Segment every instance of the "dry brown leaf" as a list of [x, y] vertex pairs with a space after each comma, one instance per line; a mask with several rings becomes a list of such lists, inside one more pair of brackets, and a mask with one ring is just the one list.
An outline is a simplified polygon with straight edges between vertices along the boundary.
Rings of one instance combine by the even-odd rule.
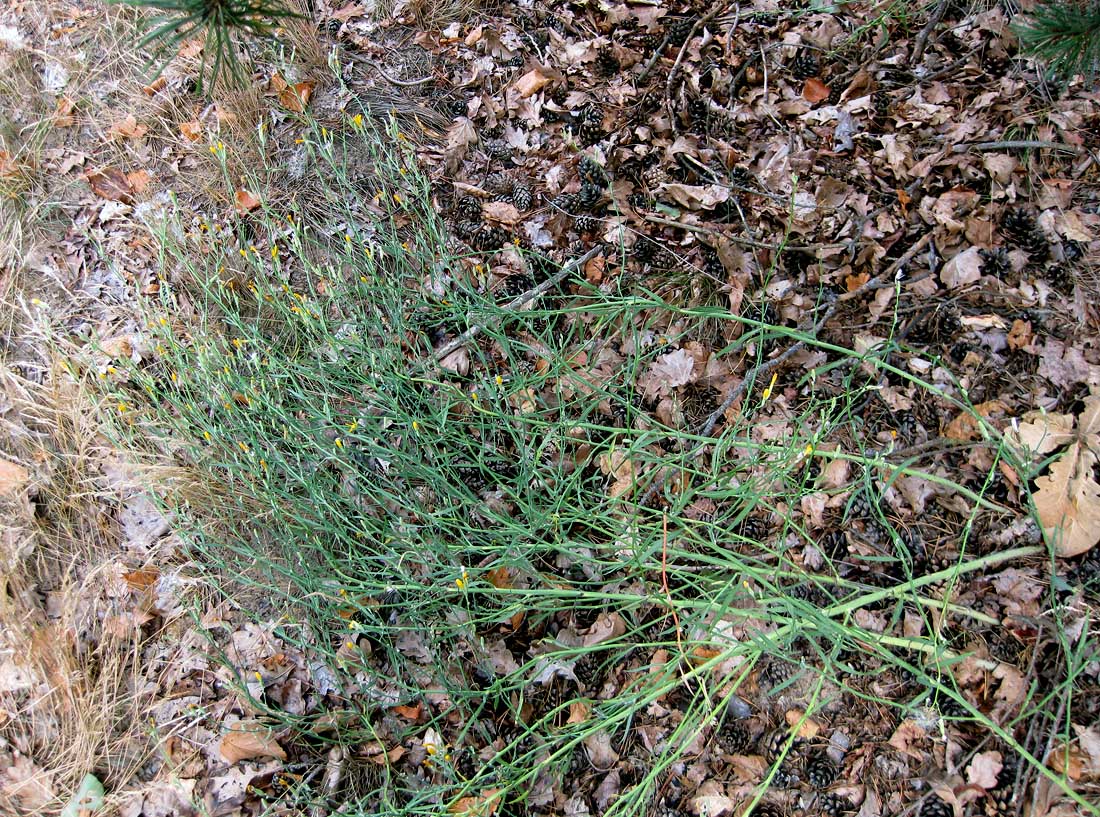
[[1031, 322], [1015, 319], [1008, 333], [1006, 342], [1009, 348], [1015, 350], [1019, 350], [1025, 348], [1030, 345], [1034, 337], [1034, 334]]
[[696, 186], [674, 183], [664, 185], [663, 189], [678, 205], [690, 209], [710, 209], [728, 200], [730, 191], [728, 187], [716, 185]]
[[143, 193], [148, 187], [151, 181], [151, 176], [146, 170], [136, 170], [125, 175], [134, 193], [139, 194]]
[[[977, 419], [971, 412], [962, 412], [953, 419], [944, 430], [943, 436], [948, 439], [964, 441], [974, 440], [980, 437], [978, 417]], [[1004, 412], [1007, 408], [999, 399], [975, 405], [973, 410], [982, 418], [988, 418], [992, 415]]]
[[978, 281], [981, 277], [982, 260], [977, 247], [971, 247], [966, 250], [957, 254], [944, 265], [940, 272], [940, 278], [942, 282], [948, 289], [952, 289], [970, 284]]
[[1003, 767], [1003, 761], [1001, 753], [997, 751], [987, 751], [976, 755], [966, 769], [968, 783], [989, 790], [997, 787], [997, 777]]
[[235, 725], [234, 730], [223, 736], [219, 748], [220, 755], [230, 764], [234, 764], [242, 760], [261, 757], [273, 757], [284, 761], [288, 756], [275, 738], [272, 730], [255, 722], [241, 722]]
[[444, 165], [448, 173], [452, 174], [456, 173], [470, 145], [475, 144], [478, 140], [477, 133], [471, 121], [464, 117], [458, 120], [448, 129], [446, 139], [444, 151]]
[[1083, 751], [1075, 744], [1066, 744], [1062, 743], [1054, 748], [1047, 760], [1047, 765], [1057, 773], [1064, 774], [1071, 780], [1075, 782], [1079, 781], [1084, 774], [1086, 766], [1086, 757]]
[[244, 189], [238, 189], [235, 195], [235, 208], [238, 213], [243, 215], [256, 209], [261, 204], [261, 200], [256, 194]]
[[536, 93], [549, 82], [549, 78], [542, 73], [537, 67], [523, 75], [516, 81], [514, 86], [519, 94], [520, 98], [526, 99]]
[[57, 98], [53, 121], [54, 126], [59, 128], [72, 126], [75, 122], [75, 118], [72, 114], [75, 106], [75, 101], [65, 96], [61, 96]]
[[148, 131], [148, 127], [137, 122], [136, 118], [133, 114], [129, 114], [121, 120], [113, 124], [108, 130], [108, 136], [113, 140], [130, 139], [134, 140], [142, 138]]
[[515, 205], [509, 202], [497, 201], [487, 203], [482, 206], [483, 215], [486, 219], [498, 222], [509, 226], [513, 226], [521, 220], [521, 216]]
[[0, 457], [0, 495], [14, 495], [23, 489], [30, 478], [30, 472], [22, 466]]
[[809, 78], [805, 82], [802, 94], [804, 99], [812, 103], [820, 102], [828, 98], [832, 90], [819, 79], [815, 78]]
[[290, 86], [281, 75], [275, 74], [272, 79], [271, 86], [276, 92], [280, 104], [286, 109], [296, 113], [303, 113], [311, 97], [314, 85], [312, 82], [300, 82]]
[[462, 817], [492, 817], [501, 801], [501, 789], [485, 789], [477, 796], [459, 798], [448, 807], [448, 813]]
[[927, 738], [927, 731], [913, 720], [905, 720], [897, 728], [889, 740], [889, 745], [901, 752], [915, 758], [921, 759], [925, 757], [925, 751], [921, 748], [914, 748], [914, 744], [919, 744]]
[[634, 466], [627, 456], [627, 452], [617, 449], [601, 456], [599, 463], [602, 472], [610, 476], [615, 480], [607, 491], [611, 497], [618, 497], [629, 493], [634, 489], [635, 477]]
[[1053, 538], [1056, 554], [1064, 559], [1079, 555], [1095, 546], [1100, 539], [1100, 486], [1091, 475], [1098, 458], [1083, 442], [1073, 442], [1062, 457], [1050, 466], [1048, 475], [1038, 478], [1034, 503], [1045, 532]]
[[106, 200], [132, 204], [132, 192], [129, 181], [124, 173], [117, 168], [109, 167], [101, 170], [91, 171], [85, 174], [85, 178], [96, 195]]
[[179, 128], [181, 136], [188, 141], [193, 142], [199, 141], [203, 133], [203, 129], [201, 123], [197, 120], [180, 123]]

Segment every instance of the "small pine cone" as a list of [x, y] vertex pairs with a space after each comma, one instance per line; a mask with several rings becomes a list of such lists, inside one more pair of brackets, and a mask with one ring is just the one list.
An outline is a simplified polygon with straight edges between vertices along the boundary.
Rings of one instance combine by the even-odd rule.
[[651, 52], [660, 47], [665, 38], [660, 33], [647, 33], [638, 38], [638, 48], [644, 52]]
[[746, 817], [788, 817], [787, 812], [780, 804], [771, 801], [761, 800]]
[[1063, 260], [1068, 263], [1073, 264], [1077, 263], [1084, 257], [1085, 251], [1083, 245], [1075, 240], [1067, 239], [1062, 242], [1062, 250]]
[[603, 117], [599, 109], [594, 106], [589, 106], [580, 116], [578, 127], [578, 134], [582, 140], [590, 144], [600, 141], [605, 135], [603, 127]]
[[484, 150], [491, 160], [503, 160], [510, 159], [513, 154], [513, 150], [504, 139], [486, 139], [483, 145]]
[[904, 442], [910, 443], [916, 438], [919, 428], [919, 424], [914, 413], [910, 410], [900, 410], [894, 416], [894, 424], [899, 438]]
[[504, 63], [507, 67], [518, 68], [523, 67], [525, 62], [523, 57], [521, 54], [517, 53]]
[[741, 536], [753, 542], [763, 542], [770, 535], [770, 526], [763, 518], [750, 516], [745, 518], [741, 523], [738, 531]]
[[834, 106], [839, 104], [842, 96], [845, 89], [839, 81], [834, 81], [830, 87], [830, 92], [825, 104]]
[[495, 195], [512, 193], [515, 185], [514, 181], [507, 174], [499, 172], [494, 172], [487, 175], [483, 188], [488, 192]]
[[479, 491], [486, 487], [487, 482], [480, 469], [476, 466], [454, 466], [452, 470], [456, 477], [458, 482], [465, 485], [475, 492]]
[[982, 260], [982, 272], [1004, 282], [1012, 272], [1012, 266], [1006, 248], [1001, 247], [991, 250], [979, 249], [979, 255]]
[[503, 227], [484, 225], [475, 233], [471, 240], [471, 244], [476, 249], [482, 251], [487, 251], [499, 249], [510, 242], [510, 235]]
[[1073, 271], [1068, 265], [1064, 264], [1055, 263], [1048, 266], [1045, 271], [1044, 276], [1053, 289], [1063, 294], [1072, 294], [1074, 288], [1076, 284], [1076, 279]]
[[523, 273], [512, 275], [505, 279], [498, 291], [504, 296], [506, 300], [512, 300], [533, 288], [535, 284], [531, 276]]
[[717, 252], [708, 247], [703, 250], [703, 273], [716, 280], [724, 280], [726, 276], [725, 268]]
[[611, 46], [605, 46], [598, 49], [595, 62], [596, 68], [599, 74], [606, 77], [612, 76], [619, 72], [620, 68], [620, 63]]
[[791, 65], [791, 70], [792, 74], [796, 79], [803, 80], [817, 76], [820, 72], [820, 65], [816, 56], [811, 52], [807, 50], [802, 50], [794, 58]]
[[590, 209], [596, 205], [603, 197], [603, 190], [599, 185], [591, 183], [583, 183], [578, 194], [578, 201], [581, 207], [586, 209]]
[[651, 189], [656, 187], [669, 181], [669, 176], [667, 171], [658, 164], [654, 164], [644, 170], [642, 176], [644, 182]]
[[463, 219], [473, 221], [479, 221], [482, 217], [482, 209], [480, 200], [472, 196], [464, 196], [458, 202], [455, 208], [456, 214]]
[[823, 751], [815, 753], [807, 762], [805, 773], [807, 782], [815, 788], [822, 789], [832, 784], [837, 777], [838, 769], [831, 759]]
[[[769, 689], [778, 686], [791, 678], [797, 668], [795, 664], [775, 656], [769, 656], [765, 661], [759, 675], [760, 683]], [[781, 739], [785, 740], [787, 734], [783, 734]]]
[[[791, 734], [787, 728], [778, 728], [770, 731], [763, 736], [760, 743], [761, 753], [767, 763], [771, 765], [777, 762], [783, 754], [783, 750]], [[797, 738], [790, 751], [793, 752], [798, 742]]]
[[631, 257], [640, 264], [644, 265], [649, 263], [655, 256], [659, 250], [659, 246], [651, 240], [643, 236], [639, 236], [631, 248]]
[[717, 732], [715, 738], [718, 746], [726, 755], [745, 754], [754, 744], [750, 731], [742, 720], [733, 720], [724, 724]]
[[1049, 255], [1050, 247], [1045, 235], [1036, 223], [1034, 218], [1022, 208], [1013, 208], [1007, 212], [1002, 220], [1001, 228], [1012, 242], [1026, 251], [1031, 259], [1038, 262], [1046, 259]]
[[842, 530], [836, 529], [828, 532], [821, 536], [816, 544], [817, 548], [828, 558], [834, 562], [838, 561], [848, 555], [848, 545], [847, 538]]
[[451, 114], [455, 117], [462, 117], [467, 115], [468, 111], [468, 100], [459, 97], [458, 99], [452, 100], [449, 106]]
[[709, 106], [705, 100], [697, 97], [692, 97], [687, 101], [684, 112], [684, 118], [687, 123], [694, 125], [702, 125], [706, 123], [709, 113]]
[[668, 24], [666, 30], [669, 45], [678, 48], [684, 45], [694, 26], [697, 18], [690, 16], [673, 18]]
[[600, 223], [600, 219], [590, 215], [584, 215], [576, 218], [575, 227], [579, 233], [592, 233], [596, 231]]
[[576, 660], [574, 667], [574, 674], [583, 686], [586, 693], [591, 696], [596, 694], [602, 684], [604, 673], [602, 663], [596, 652], [588, 652]]
[[551, 203], [551, 207], [557, 210], [573, 215], [580, 213], [582, 209], [579, 196], [573, 193], [563, 193], [554, 197]]
[[454, 229], [455, 234], [464, 240], [471, 241], [478, 232], [482, 225], [480, 221], [468, 220], [463, 220], [456, 223]]
[[522, 212], [532, 209], [533, 204], [533, 194], [528, 186], [521, 184], [516, 184], [512, 191], [512, 201], [518, 210]]
[[847, 799], [835, 793], [830, 792], [822, 794], [818, 802], [818, 808], [819, 812], [822, 817], [842, 817], [850, 813], [854, 810], [852, 803]]
[[568, 85], [562, 84], [558, 84], [553, 86], [549, 92], [549, 99], [557, 105], [562, 106], [564, 105], [569, 93]]
[[932, 793], [922, 802], [919, 812], [919, 817], [954, 817], [955, 813], [953, 807], [936, 794]]
[[885, 120], [889, 117], [891, 111], [892, 101], [890, 94], [883, 90], [876, 90], [872, 96], [872, 100], [875, 119], [881, 122]]
[[586, 156], [580, 160], [578, 167], [578, 173], [582, 182], [602, 187], [607, 184], [608, 179], [603, 167], [593, 158]]
[[859, 490], [852, 498], [848, 505], [846, 517], [849, 519], [864, 519], [869, 518], [872, 514], [872, 503], [865, 491]]

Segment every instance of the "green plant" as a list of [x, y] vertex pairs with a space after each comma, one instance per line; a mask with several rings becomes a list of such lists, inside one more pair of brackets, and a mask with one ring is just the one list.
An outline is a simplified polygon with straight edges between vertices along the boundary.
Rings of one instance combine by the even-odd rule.
[[[498, 798], [507, 809], [561, 788], [581, 770], [642, 756], [607, 814], [642, 815], [696, 738], [710, 738], [761, 665], [790, 666], [791, 674], [760, 700], [770, 716], [782, 690], [802, 692], [808, 720], [846, 700], [904, 709], [947, 698], [984, 724], [990, 718], [964, 701], [948, 672], [960, 658], [944, 622], [996, 623], [990, 616], [934, 594], [931, 588], [1036, 552], [1032, 547], [974, 556], [968, 519], [958, 525], [959, 558], [933, 573], [914, 571], [915, 548], [880, 509], [874, 519], [886, 536], [867, 576], [844, 574], [832, 556], [813, 572], [798, 554], [821, 535], [791, 510], [807, 498], [860, 492], [877, 500], [899, 478], [918, 477], [966, 498], [975, 510], [998, 507], [984, 495], [922, 468], [920, 452], [898, 462], [872, 445], [863, 408], [875, 389], [869, 371], [886, 372], [965, 411], [966, 402], [890, 363], [898, 345], [890, 340], [859, 353], [764, 318], [734, 315], [716, 305], [676, 306], [640, 287], [596, 289], [577, 273], [525, 309], [507, 308], [491, 286], [484, 260], [446, 251], [447, 236], [409, 143], [395, 125], [374, 131], [357, 115], [336, 130], [313, 126], [301, 141], [326, 183], [315, 192], [322, 200], [272, 207], [263, 170], [243, 183], [262, 203], [251, 213], [186, 231], [187, 213], [168, 213], [156, 232], [165, 257], [158, 301], [147, 305], [150, 359], [105, 377], [115, 438], [132, 450], [181, 465], [208, 489], [166, 494], [178, 528], [205, 567], [279, 600], [285, 613], [275, 634], [329, 672], [347, 692], [340, 708], [294, 716], [250, 695], [255, 710], [303, 742], [425, 746], [425, 757], [385, 767], [352, 807], [363, 813], [437, 814], [441, 806]], [[715, 360], [746, 356], [764, 363], [764, 342], [800, 342], [833, 358], [787, 385], [803, 399], [789, 403], [769, 376], [748, 375], [740, 407], [714, 435], [678, 418], [677, 394], [646, 404], [636, 383], [662, 356], [702, 335], [726, 339]], [[886, 670], [910, 672], [919, 690], [910, 700], [886, 700], [868, 682]], [[858, 615], [872, 606], [891, 622], [914, 616], [923, 635], [903, 637], [869, 631]], [[641, 751], [635, 729], [654, 708], [675, 711], [658, 749]], [[377, 709], [423, 705], [422, 722], [378, 721]], [[440, 365], [435, 346], [475, 327], [481, 332]], [[851, 469], [848, 485], [822, 488], [819, 473], [833, 465]], [[1044, 697], [1031, 692], [1017, 716], [1043, 718]], [[530, 269], [551, 276], [558, 268], [528, 254]], [[990, 728], [1015, 747], [1012, 731], [990, 721]], [[506, 254], [493, 258], [494, 267], [519, 263]], [[248, 696], [245, 673], [226, 659]], [[211, 148], [225, 170], [228, 147]], [[349, 176], [351, 166], [370, 168], [368, 178]], [[991, 432], [990, 453], [1007, 455]], [[240, 182], [225, 172], [227, 191]]]
[[1042, 0], [1022, 21], [1014, 22], [1013, 26], [1024, 52], [1047, 62], [1053, 71], [1067, 80], [1078, 73], [1094, 79], [1100, 72], [1100, 3], [1095, 0]]
[[213, 88], [224, 71], [237, 83], [244, 81], [244, 70], [238, 52], [242, 44], [249, 38], [264, 39], [280, 21], [304, 17], [278, 0], [111, 0], [154, 10], [159, 13], [152, 20], [152, 29], [138, 44], [139, 49], [154, 45], [147, 66], [159, 61], [158, 76], [183, 43], [192, 38], [204, 36], [203, 55], [198, 78], [198, 88]]

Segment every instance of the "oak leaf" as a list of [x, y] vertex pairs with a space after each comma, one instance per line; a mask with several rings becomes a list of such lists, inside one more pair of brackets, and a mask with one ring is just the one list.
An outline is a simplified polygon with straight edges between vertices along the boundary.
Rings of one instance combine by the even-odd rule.
[[219, 748], [220, 755], [231, 764], [247, 759], [262, 757], [273, 757], [284, 761], [287, 757], [286, 752], [279, 744], [271, 730], [254, 722], [242, 722], [236, 725], [236, 730], [228, 733], [222, 738]]
[[1073, 557], [1092, 549], [1100, 539], [1100, 485], [1093, 476], [1093, 467], [1100, 458], [1100, 394], [1093, 394], [1084, 400], [1084, 408], [1076, 418], [1062, 414], [1029, 413], [1024, 420], [1006, 434], [1007, 439], [1025, 454], [1038, 457], [1066, 446], [1060, 457], [1051, 464], [1047, 474], [1037, 479], [1034, 504], [1044, 531], [1053, 541], [1057, 555], [1063, 558]]

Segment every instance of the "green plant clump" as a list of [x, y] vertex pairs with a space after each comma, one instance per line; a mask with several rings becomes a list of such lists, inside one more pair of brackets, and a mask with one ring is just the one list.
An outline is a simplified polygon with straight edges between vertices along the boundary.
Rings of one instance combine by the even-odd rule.
[[[771, 386], [748, 389], [740, 414], [713, 438], [642, 412], [634, 383], [674, 343], [736, 320], [746, 330], [715, 355], [738, 355], [781, 332], [856, 360], [855, 353], [714, 307], [674, 307], [637, 285], [601, 292], [577, 274], [525, 309], [506, 309], [488, 285], [485, 266], [447, 251], [447, 236], [408, 143], [395, 127], [374, 132], [355, 116], [341, 132], [314, 127], [303, 141], [326, 179], [321, 202], [263, 203], [218, 238], [202, 228], [188, 232], [172, 213], [159, 228], [164, 276], [148, 315], [154, 357], [109, 381], [115, 426], [123, 444], [201, 475], [200, 483], [165, 499], [200, 562], [286, 610], [275, 635], [305, 652], [342, 693], [323, 697], [303, 716], [254, 699], [262, 716], [303, 739], [405, 746], [431, 737], [432, 751], [414, 770], [407, 759], [382, 768], [360, 795], [368, 813], [435, 813], [466, 798], [497, 798], [509, 814], [613, 763], [627, 771], [607, 814], [642, 814], [693, 742], [741, 712], [744, 681], [761, 661], [785, 665], [807, 701], [806, 717], [870, 695], [865, 680], [888, 666], [907, 670], [930, 696], [958, 701], [970, 717], [984, 719], [925, 658], [952, 660], [933, 618], [956, 609], [921, 589], [1013, 555], [978, 557], [911, 581], [912, 555], [893, 528], [880, 557], [886, 584], [842, 577], [832, 560], [811, 574], [790, 548], [816, 538], [785, 510], [812, 493], [821, 466], [844, 456], [869, 487], [884, 467], [878, 456], [827, 444], [857, 426], [868, 377], [851, 365], [843, 396], [819, 394], [808, 376], [805, 401], [786, 414], [783, 435], [768, 433]], [[868, 632], [852, 616], [870, 604], [895, 621], [906, 610], [926, 616], [925, 638], [905, 639]], [[659, 710], [669, 734], [655, 749], [638, 744], [637, 727]], [[379, 712], [400, 704], [424, 706], [426, 724], [379, 719]], [[434, 349], [476, 325], [482, 332], [440, 366]], [[370, 184], [348, 178], [351, 154], [371, 164]], [[889, 344], [857, 358], [865, 366], [885, 365]], [[650, 507], [637, 501], [658, 478], [666, 479]], [[620, 356], [604, 369], [598, 363], [612, 341]], [[251, 190], [266, 190], [263, 174], [246, 182]], [[529, 268], [551, 274], [533, 255]]]

